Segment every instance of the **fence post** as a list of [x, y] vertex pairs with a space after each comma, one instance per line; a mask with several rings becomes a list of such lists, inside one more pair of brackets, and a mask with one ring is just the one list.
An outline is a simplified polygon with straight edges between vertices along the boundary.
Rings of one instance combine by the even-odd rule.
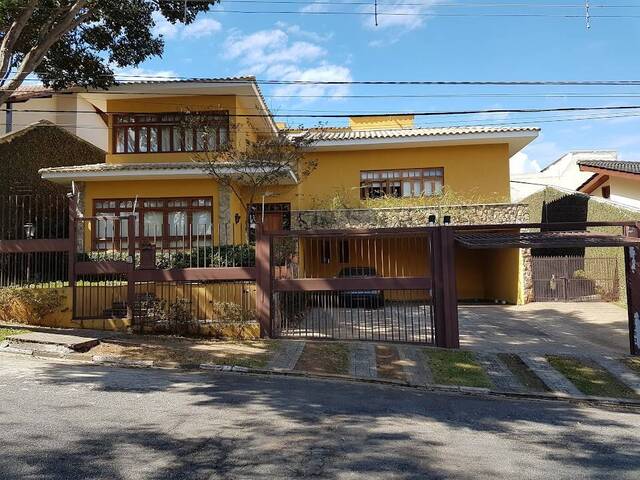
[[[624, 246], [625, 258], [626, 288], [629, 329], [630, 351], [631, 355], [640, 355], [640, 247], [634, 246]], [[636, 238], [640, 236], [638, 225], [635, 227], [625, 227], [625, 236]]]
[[263, 226], [259, 223], [256, 228], [256, 313], [260, 328], [261, 337], [271, 336], [271, 294], [272, 275], [271, 268], [271, 237], [263, 230]]
[[456, 286], [455, 256], [454, 255], [455, 241], [453, 228], [449, 226], [430, 227], [432, 276], [432, 292], [436, 346], [444, 348], [459, 348], [458, 300]]
[[68, 280], [71, 293], [72, 314], [72, 318], [76, 318], [77, 303], [76, 296], [76, 275], [75, 271], [77, 250], [77, 234], [76, 230], [77, 214], [77, 205], [75, 196], [72, 192], [67, 195], [68, 201], [68, 237], [69, 241], [68, 262]]
[[127, 276], [127, 318], [130, 323], [131, 328], [135, 331], [138, 326], [135, 323], [135, 311], [134, 313], [136, 296], [135, 291], [135, 282], [132, 273], [135, 269], [136, 238], [135, 225], [135, 216], [131, 215], [127, 217], [128, 258], [129, 268]]

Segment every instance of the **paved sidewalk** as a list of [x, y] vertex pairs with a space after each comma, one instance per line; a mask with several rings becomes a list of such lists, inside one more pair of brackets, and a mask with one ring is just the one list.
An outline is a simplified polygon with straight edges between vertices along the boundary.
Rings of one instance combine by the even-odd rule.
[[497, 355], [489, 353], [477, 353], [476, 356], [478, 360], [497, 389], [503, 391], [508, 391], [522, 393], [528, 391], [509, 369], [498, 359]]
[[427, 385], [433, 383], [433, 376], [425, 357], [422, 348], [409, 345], [399, 345], [397, 348], [399, 356], [403, 364], [403, 369], [407, 376], [409, 383], [415, 385]]
[[566, 378], [552, 367], [543, 355], [533, 354], [520, 354], [519, 356], [523, 361], [545, 384], [551, 391], [557, 394], [561, 394], [570, 395], [576, 397], [582, 397], [586, 396]]
[[275, 370], [293, 370], [295, 367], [298, 360], [304, 349], [305, 341], [282, 340], [279, 349], [268, 363], [267, 368]]
[[351, 376], [365, 378], [377, 378], [377, 370], [375, 344], [371, 343], [354, 343], [350, 345], [350, 365], [349, 372]]
[[590, 358], [616, 377], [623, 383], [633, 390], [638, 395], [640, 395], [640, 376], [639, 376], [621, 362], [615, 359], [608, 357], [594, 356]]

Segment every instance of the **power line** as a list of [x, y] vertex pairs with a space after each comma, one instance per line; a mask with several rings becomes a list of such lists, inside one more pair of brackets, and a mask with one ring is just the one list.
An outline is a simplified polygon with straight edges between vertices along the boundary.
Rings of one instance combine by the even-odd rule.
[[[228, 117], [266, 118], [275, 117], [298, 118], [353, 118], [373, 116], [382, 117], [393, 117], [401, 115], [411, 115], [415, 117], [491, 114], [567, 112], [611, 111], [634, 110], [640, 109], [640, 105], [618, 105], [616, 106], [565, 107], [547, 108], [511, 108], [445, 111], [426, 111], [404, 112], [382, 112], [362, 114], [318, 114], [314, 113], [302, 114], [238, 114], [228, 113]], [[71, 113], [96, 114], [95, 110], [63, 110], [41, 109], [23, 109], [19, 112], [30, 113]], [[124, 111], [126, 112], [108, 112], [114, 114], [131, 114], [132, 112]], [[0, 111], [6, 111], [11, 109], [2, 108]]]

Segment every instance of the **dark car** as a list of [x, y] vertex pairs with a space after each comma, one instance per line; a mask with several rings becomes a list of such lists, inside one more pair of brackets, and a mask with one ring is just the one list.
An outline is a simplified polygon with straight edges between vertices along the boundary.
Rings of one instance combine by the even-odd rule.
[[[352, 290], [350, 291], [343, 291], [339, 292], [339, 306], [344, 307], [384, 308], [384, 292], [380, 290]], [[370, 267], [344, 267], [338, 274], [338, 278], [365, 278], [378, 276], [374, 268]]]

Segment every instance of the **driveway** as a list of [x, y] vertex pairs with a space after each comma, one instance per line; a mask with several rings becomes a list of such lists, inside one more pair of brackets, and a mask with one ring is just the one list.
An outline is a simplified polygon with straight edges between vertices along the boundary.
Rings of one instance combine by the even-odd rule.
[[522, 306], [459, 306], [461, 346], [472, 349], [499, 352], [504, 351], [521, 352], [599, 354], [621, 355], [629, 353], [628, 323], [626, 310], [614, 304], [601, 302], [583, 303], [546, 302], [529, 304]]
[[562, 402], [521, 401], [430, 393], [421, 390], [356, 383], [297, 378], [87, 366], [3, 354], [0, 358], [0, 473], [1, 478], [62, 480], [85, 479], [283, 479], [296, 478], [394, 480], [459, 478], [464, 479], [638, 479], [640, 452], [637, 436], [640, 425], [640, 415], [581, 407]]

